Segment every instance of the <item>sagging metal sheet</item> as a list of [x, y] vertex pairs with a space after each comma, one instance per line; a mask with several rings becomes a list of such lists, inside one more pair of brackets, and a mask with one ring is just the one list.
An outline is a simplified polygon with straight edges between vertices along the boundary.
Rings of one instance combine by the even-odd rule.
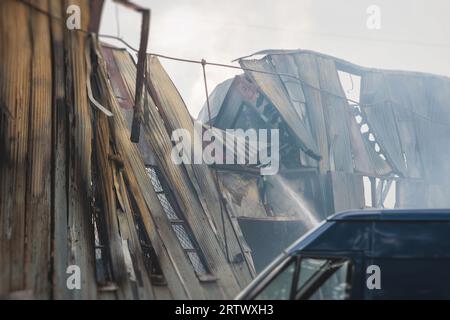
[[450, 80], [443, 77], [403, 73], [377, 72], [369, 72], [362, 77], [361, 97], [362, 107], [381, 147], [386, 151], [386, 157], [397, 171], [406, 178], [421, 178], [434, 183], [448, 183], [450, 176], [450, 165], [449, 161], [450, 153], [444, 146], [448, 145], [450, 141]]
[[[330, 156], [330, 163], [331, 169], [336, 171], [353, 172], [352, 154], [349, 133], [347, 125], [346, 112], [349, 108], [347, 101], [345, 99], [345, 95], [342, 89], [335, 65], [333, 60], [319, 57], [316, 57], [317, 71], [322, 96], [322, 107], [325, 114]], [[327, 94], [328, 91], [333, 94]]]
[[414, 115], [417, 131], [416, 135], [417, 143], [423, 167], [424, 179], [441, 184], [450, 184], [450, 148], [448, 147], [450, 144], [450, 79], [442, 77], [430, 77], [423, 80], [423, 84], [425, 87], [426, 111], [419, 110], [419, 108], [414, 108]]
[[[256, 83], [260, 89], [274, 105], [296, 138], [299, 147], [309, 155], [315, 158], [319, 158], [321, 156], [315, 141], [305, 122], [296, 111], [290, 100], [282, 81], [279, 76], [257, 72], [246, 71]], [[276, 71], [271, 63], [266, 58], [261, 60], [241, 60], [240, 63], [242, 67], [255, 70], [275, 73]]]
[[403, 148], [400, 139], [394, 110], [392, 104], [388, 99], [385, 84], [384, 74], [377, 72], [364, 74], [361, 80], [361, 109], [365, 115], [371, 128], [374, 132], [377, 141], [385, 152], [385, 156], [396, 171], [405, 176], [407, 175], [407, 170], [403, 155]]
[[446, 79], [437, 77], [424, 77], [420, 78], [391, 75], [385, 77], [389, 86], [389, 92], [394, 106], [398, 106], [396, 112], [400, 138], [404, 149], [408, 170], [408, 177], [414, 177], [418, 176], [435, 183], [448, 183], [450, 176], [449, 150], [446, 146], [450, 144], [450, 107], [450, 81]]
[[[361, 173], [378, 176], [389, 174], [392, 170], [388, 163], [376, 152], [373, 145], [367, 138], [363, 136], [352, 112], [352, 108], [347, 102], [338, 74], [338, 69], [335, 58], [315, 52], [301, 50], [287, 51], [269, 51], [265, 53], [270, 55], [271, 62], [277, 66], [284, 66], [284, 68], [278, 67], [276, 72], [294, 74], [287, 70], [297, 70], [298, 77], [304, 81], [303, 89], [306, 112], [309, 119], [310, 129], [317, 143], [322, 159], [319, 163], [319, 169], [323, 172], [330, 170], [350, 172], [354, 170]], [[290, 94], [291, 103], [296, 99], [302, 101], [302, 99]], [[292, 79], [288, 83], [281, 77], [286, 87], [292, 86]], [[291, 64], [292, 58], [295, 64]], [[286, 61], [283, 65], [282, 61]]]
[[[321, 173], [326, 173], [330, 168], [329, 144], [327, 130], [326, 118], [322, 103], [322, 97], [320, 91], [315, 90], [308, 86], [304, 86], [303, 90], [305, 98], [308, 115], [311, 127], [311, 131], [315, 140], [321, 155], [321, 161], [319, 161], [319, 169]], [[311, 54], [295, 55], [294, 57], [299, 76], [299, 78], [315, 87], [319, 87], [320, 83], [317, 70], [317, 66], [315, 56]]]

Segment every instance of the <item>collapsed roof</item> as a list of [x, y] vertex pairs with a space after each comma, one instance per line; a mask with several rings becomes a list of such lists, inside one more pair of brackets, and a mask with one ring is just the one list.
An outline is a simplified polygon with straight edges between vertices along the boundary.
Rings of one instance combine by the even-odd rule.
[[[288, 142], [301, 150], [298, 166], [317, 168], [320, 174], [330, 171], [395, 181], [399, 184], [397, 207], [444, 207], [450, 205], [445, 196], [449, 189], [450, 153], [443, 147], [449, 142], [450, 124], [450, 78], [422, 73], [365, 68], [331, 56], [307, 50], [266, 50], [255, 54], [264, 56], [260, 59], [251, 59], [251, 55], [238, 60], [246, 72], [222, 83], [211, 94], [211, 122], [204, 106], [199, 115], [199, 120], [219, 128], [272, 126], [277, 120], [267, 120], [267, 115], [274, 111], [285, 125], [291, 138]], [[343, 78], [350, 77], [352, 88], [343, 88]], [[250, 122], [243, 121], [246, 112], [250, 112]]]

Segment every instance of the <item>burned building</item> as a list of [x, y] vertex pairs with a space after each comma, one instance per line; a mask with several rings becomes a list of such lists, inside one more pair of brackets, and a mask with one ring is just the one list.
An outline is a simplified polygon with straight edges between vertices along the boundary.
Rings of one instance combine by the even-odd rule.
[[[244, 175], [231, 166], [222, 166], [223, 181], [231, 195], [238, 185], [246, 185], [246, 190], [256, 189], [249, 193], [258, 195], [257, 209], [247, 210], [248, 203], [239, 206], [243, 193], [232, 199], [247, 239], [254, 254], [255, 265], [265, 264], [270, 251], [271, 244], [291, 240], [289, 232], [294, 232], [298, 236], [321, 220], [333, 213], [345, 210], [375, 207], [418, 208], [449, 207], [449, 153], [445, 147], [449, 143], [450, 117], [449, 99], [450, 91], [450, 78], [423, 73], [365, 68], [331, 56], [306, 50], [266, 50], [238, 60], [245, 73], [219, 84], [210, 96], [210, 113], [205, 105], [199, 114], [199, 120], [221, 129], [278, 128], [280, 132], [280, 169], [277, 175], [264, 177], [249, 170]], [[295, 223], [300, 223], [300, 228], [292, 229]], [[279, 221], [291, 221], [284, 226]], [[255, 55], [263, 57], [254, 60]]]
[[[368, 69], [325, 55], [308, 51], [265, 51], [261, 60], [239, 59], [244, 73], [219, 85], [210, 96], [210, 113], [205, 106], [200, 116], [201, 127], [215, 130], [260, 128], [280, 130], [280, 165], [277, 175], [261, 175], [262, 165], [186, 163], [176, 164], [171, 157], [174, 131], [181, 128], [194, 135], [198, 123], [192, 119], [182, 98], [156, 56], [145, 53], [150, 11], [123, 0], [117, 2], [142, 14], [141, 46], [136, 58], [128, 51], [102, 42], [98, 32], [103, 1], [80, 0], [55, 1], [37, 0], [6, 0], [0, 2], [0, 226], [0, 297], [5, 298], [72, 299], [222, 299], [234, 297], [283, 248], [332, 213], [346, 209], [383, 206], [394, 189], [396, 207], [421, 206], [448, 206], [448, 155], [445, 149], [450, 121], [448, 108], [449, 80], [444, 77], [415, 73]], [[66, 7], [77, 5], [82, 13], [81, 29], [71, 30], [65, 24]], [[342, 86], [343, 76], [354, 79], [354, 98]], [[80, 275], [80, 281], [72, 283], [71, 274]], [[244, 142], [245, 154], [253, 152]]]

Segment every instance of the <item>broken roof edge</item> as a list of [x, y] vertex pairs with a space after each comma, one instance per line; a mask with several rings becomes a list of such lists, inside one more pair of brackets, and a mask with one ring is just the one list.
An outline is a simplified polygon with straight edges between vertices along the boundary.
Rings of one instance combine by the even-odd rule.
[[365, 72], [383, 72], [383, 73], [400, 75], [420, 77], [431, 77], [445, 80], [450, 81], [450, 76], [443, 75], [426, 72], [417, 71], [411, 70], [405, 70], [391, 69], [368, 67], [357, 64], [341, 58], [336, 57], [332, 55], [308, 49], [267, 49], [265, 50], [261, 50], [246, 56], [240, 57], [231, 61], [234, 62], [249, 59], [259, 55], [265, 56], [274, 55], [308, 54], [311, 54], [319, 57], [326, 58], [334, 60], [338, 67], [343, 71], [351, 73], [354, 73], [358, 75]]

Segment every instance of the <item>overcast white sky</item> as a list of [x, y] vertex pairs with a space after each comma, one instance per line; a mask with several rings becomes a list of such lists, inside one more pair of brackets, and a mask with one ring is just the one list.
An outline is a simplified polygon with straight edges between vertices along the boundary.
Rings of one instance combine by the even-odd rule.
[[[446, 0], [282, 0], [275, 1], [260, 0], [133, 0], [152, 10], [149, 45], [148, 50], [157, 53], [199, 60], [203, 58], [212, 62], [230, 63], [233, 59], [266, 49], [311, 49], [339, 57], [364, 66], [429, 72], [450, 76], [450, 1]], [[201, 70], [200, 66], [165, 60], [161, 61], [182, 95], [192, 115], [196, 117], [205, 100]], [[139, 42], [140, 16], [120, 6], [118, 12], [121, 36], [137, 48]], [[117, 35], [116, 6], [111, 0], [106, 0], [100, 33]], [[234, 70], [212, 67], [208, 67], [208, 83], [210, 91], [219, 83], [238, 73]], [[368, 15], [365, 10], [371, 5], [378, 5], [381, 10], [381, 30], [369, 30], [366, 25]]]

